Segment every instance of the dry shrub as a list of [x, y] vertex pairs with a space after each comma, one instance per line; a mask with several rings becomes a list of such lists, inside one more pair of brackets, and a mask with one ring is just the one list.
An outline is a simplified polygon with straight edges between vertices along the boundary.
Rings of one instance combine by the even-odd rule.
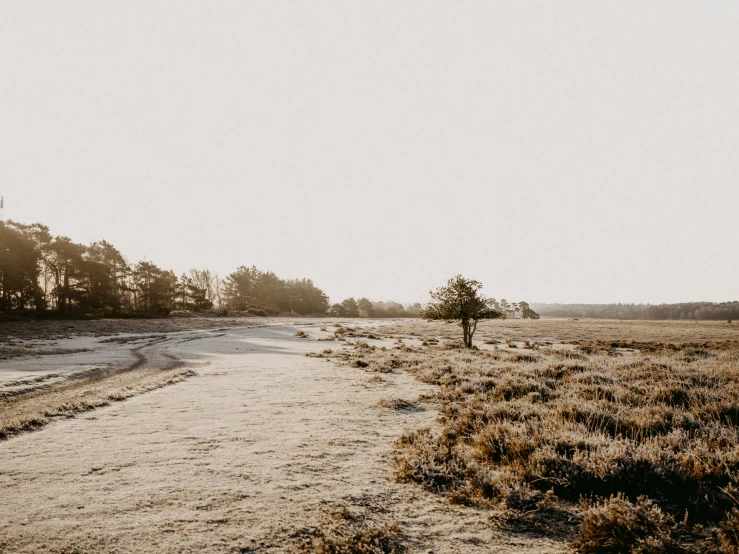
[[403, 412], [414, 412], [423, 411], [422, 407], [412, 402], [397, 398], [393, 399], [385, 399], [381, 400], [377, 403], [377, 407], [380, 407]]
[[739, 554], [739, 510], [735, 506], [727, 515], [726, 519], [721, 523], [719, 536], [720, 536], [721, 553], [725, 554]]
[[439, 345], [433, 347], [434, 349], [443, 350], [462, 350], [465, 348], [462, 342], [458, 341], [451, 341], [449, 342], [445, 342]]
[[697, 357], [707, 358], [713, 356], [712, 351], [719, 351], [736, 350], [739, 346], [739, 341], [735, 340], [694, 341], [680, 342], [640, 341], [631, 339], [627, 340], [608, 340], [596, 339], [578, 342], [578, 348], [587, 351], [611, 351], [615, 349], [636, 350], [642, 353], [659, 353], [664, 354], [680, 352]]
[[347, 329], [341, 326], [337, 326], [333, 334], [322, 340], [337, 341], [345, 341], [347, 333]]
[[426, 489], [438, 492], [444, 492], [456, 489], [464, 484], [466, 466], [453, 450], [453, 442], [447, 437], [434, 437], [428, 428], [404, 434], [398, 441], [399, 450], [395, 459], [400, 479], [419, 483]]
[[375, 513], [369, 510], [343, 506], [331, 514], [320, 528], [314, 532], [314, 538], [308, 543], [303, 545], [302, 550], [316, 554], [402, 554], [406, 552], [399, 526], [396, 521], [385, 521]]
[[305, 354], [307, 357], [320, 358], [330, 358], [333, 353], [332, 349], [324, 349], [323, 351], [319, 353], [315, 352], [309, 352]]
[[512, 361], [520, 363], [534, 363], [540, 360], [538, 357], [530, 354], [515, 354], [512, 359]]
[[555, 356], [560, 359], [567, 360], [587, 360], [587, 357], [584, 355], [568, 349], [564, 350], [558, 350], [555, 352]]
[[671, 531], [675, 521], [668, 515], [662, 512], [654, 502], [643, 496], [638, 497], [634, 504], [620, 494], [603, 500], [583, 505], [584, 513], [576, 541], [577, 549], [584, 554], [660, 554], [678, 551], [671, 536]]
[[484, 428], [476, 434], [473, 445], [476, 454], [480, 459], [498, 464], [502, 462], [511, 465], [525, 463], [528, 458], [536, 449], [536, 443], [525, 425], [520, 423], [514, 424], [507, 422], [494, 422]]

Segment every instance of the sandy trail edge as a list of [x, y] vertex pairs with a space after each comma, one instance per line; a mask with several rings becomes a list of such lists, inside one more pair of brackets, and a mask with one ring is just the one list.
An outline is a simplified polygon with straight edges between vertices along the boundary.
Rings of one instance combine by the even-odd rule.
[[[196, 374], [190, 369], [183, 369], [184, 364], [175, 355], [158, 353], [158, 344], [162, 339], [129, 349], [135, 360], [131, 365], [115, 368], [95, 368], [87, 370], [62, 372], [58, 374], [49, 374], [30, 379], [0, 383], [0, 439], [10, 438], [21, 433], [34, 431], [58, 418], [68, 417], [83, 412], [106, 406], [115, 401], [121, 401], [136, 395], [180, 381]], [[151, 350], [155, 355], [148, 355]]]
[[[404, 529], [412, 552], [562, 552], [566, 547], [548, 540], [509, 535], [495, 530], [485, 512], [449, 505], [415, 487], [395, 483], [387, 456], [393, 440], [405, 429], [433, 424], [434, 410], [405, 413], [374, 407], [381, 398], [414, 398], [430, 389], [403, 373], [384, 375], [381, 383], [370, 382], [371, 374], [302, 355], [306, 352], [339, 345], [312, 340], [321, 335], [316, 326], [278, 325], [260, 328], [234, 328], [218, 336], [203, 335], [197, 340], [162, 343], [160, 353], [201, 365], [196, 377], [69, 420], [54, 422], [42, 430], [0, 443], [0, 487], [4, 496], [0, 508], [0, 552], [283, 552], [293, 550], [301, 533], [315, 526], [327, 502], [371, 498], [383, 503]], [[295, 338], [297, 328], [304, 329], [313, 339]]]

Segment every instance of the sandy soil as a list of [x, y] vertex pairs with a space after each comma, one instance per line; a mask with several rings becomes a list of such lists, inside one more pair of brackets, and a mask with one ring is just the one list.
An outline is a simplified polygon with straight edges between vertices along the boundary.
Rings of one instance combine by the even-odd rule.
[[[37, 340], [36, 348], [82, 349], [82, 352], [0, 360], [0, 391], [23, 387], [38, 395], [102, 374], [127, 375], [139, 369], [164, 370], [172, 360], [196, 373], [183, 381], [67, 418], [55, 418], [41, 429], [0, 441], [0, 522], [0, 552], [294, 552], [320, 525], [325, 513], [337, 505], [378, 505], [387, 518], [398, 521], [410, 552], [563, 552], [566, 546], [553, 540], [506, 533], [491, 522], [491, 513], [448, 504], [414, 486], [395, 483], [389, 456], [393, 441], [405, 430], [434, 424], [435, 408], [417, 400], [430, 389], [403, 372], [375, 375], [304, 354], [342, 347], [341, 343], [317, 341], [330, 333], [318, 330], [329, 322], [260, 322], [236, 327], [219, 319], [193, 330], [145, 329], [165, 336], [117, 335], [113, 341], [101, 337], [112, 332], [68, 332], [23, 338]], [[424, 409], [396, 410], [397, 398], [415, 403]], [[301, 329], [309, 338], [294, 336]]]

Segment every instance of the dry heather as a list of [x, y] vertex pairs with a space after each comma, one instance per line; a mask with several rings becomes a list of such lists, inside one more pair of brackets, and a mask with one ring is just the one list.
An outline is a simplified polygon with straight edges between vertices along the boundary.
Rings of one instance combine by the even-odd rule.
[[341, 358], [345, 363], [374, 372], [409, 371], [423, 382], [439, 386], [435, 399], [441, 409], [438, 428], [417, 430], [400, 437], [395, 455], [398, 477], [445, 496], [452, 502], [491, 508], [504, 508], [504, 525], [568, 536], [580, 552], [739, 552], [737, 496], [739, 469], [739, 343], [736, 332], [715, 325], [623, 324], [616, 322], [544, 322], [538, 323], [503, 322], [484, 327], [480, 338], [494, 346], [467, 351], [443, 338], [456, 335], [455, 328], [419, 323], [390, 329], [398, 336], [418, 339], [420, 346], [377, 347], [358, 340], [351, 349], [322, 355]]
[[[481, 323], [475, 336], [476, 343], [492, 340], [496, 343], [511, 341], [515, 343], [546, 341], [562, 342], [567, 341], [623, 339], [645, 342], [659, 342], [676, 343], [731, 339], [739, 339], [739, 325], [722, 322], [654, 321], [576, 320], [551, 319], [537, 320], [496, 320]], [[403, 338], [443, 338], [459, 342], [461, 330], [453, 324], [447, 325], [419, 320], [404, 321], [382, 326], [382, 334]]]
[[301, 551], [316, 554], [402, 554], [407, 551], [402, 539], [400, 528], [397, 522], [389, 518], [380, 504], [368, 499], [353, 499], [351, 507], [345, 504], [335, 506], [323, 514], [323, 520], [320, 526], [307, 532], [300, 549]]

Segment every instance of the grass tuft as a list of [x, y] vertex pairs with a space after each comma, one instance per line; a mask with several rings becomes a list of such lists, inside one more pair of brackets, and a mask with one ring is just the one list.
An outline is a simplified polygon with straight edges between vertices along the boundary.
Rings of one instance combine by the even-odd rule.
[[316, 554], [404, 554], [407, 550], [403, 543], [399, 525], [394, 521], [386, 521], [371, 510], [343, 506], [327, 516], [322, 526], [314, 531], [312, 538], [302, 546], [302, 551]]
[[675, 522], [672, 517], [666, 514], [651, 500], [640, 495], [633, 504], [621, 494], [593, 503], [585, 503], [583, 520], [578, 533], [576, 544], [578, 551], [584, 554], [659, 554], [678, 551], [670, 534]]

